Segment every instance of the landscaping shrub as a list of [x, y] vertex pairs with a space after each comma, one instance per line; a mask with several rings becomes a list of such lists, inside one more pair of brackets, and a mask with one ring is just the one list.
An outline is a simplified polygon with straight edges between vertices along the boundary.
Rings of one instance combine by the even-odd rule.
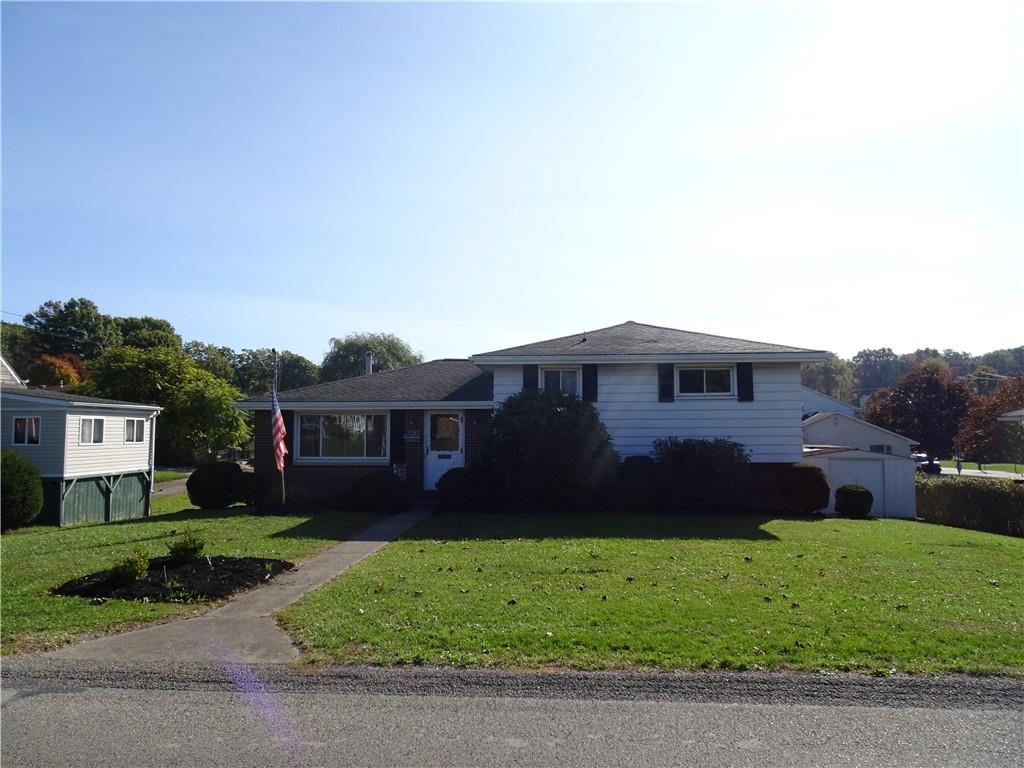
[[638, 511], [647, 511], [654, 507], [658, 493], [658, 466], [652, 458], [647, 456], [630, 456], [623, 460], [618, 469], [617, 484], [618, 496], [621, 503], [634, 508]]
[[786, 504], [799, 512], [807, 514], [815, 513], [828, 506], [830, 490], [825, 473], [820, 467], [810, 464], [798, 463], [784, 468], [780, 473], [779, 481], [780, 491]]
[[873, 495], [869, 489], [857, 484], [846, 484], [837, 488], [835, 492], [835, 512], [842, 517], [861, 519], [869, 518], [873, 503]]
[[192, 560], [201, 556], [205, 545], [204, 540], [198, 536], [195, 532], [190, 529], [186, 529], [181, 536], [167, 545], [170, 556], [174, 562], [185, 562]]
[[28, 525], [37, 517], [43, 506], [43, 488], [38, 470], [30, 461], [18, 452], [4, 450], [0, 462], [0, 509], [0, 526], [5, 530]]
[[559, 392], [521, 392], [507, 399], [496, 411], [483, 445], [486, 466], [494, 475], [501, 500], [527, 510], [569, 511], [589, 506], [608, 494], [614, 483], [618, 460], [607, 431], [592, 403]]
[[242, 480], [242, 470], [239, 464], [231, 462], [220, 462], [201, 465], [194, 470], [187, 480], [186, 486], [190, 502], [203, 509], [213, 509], [224, 508], [239, 500], [238, 495]]
[[488, 473], [478, 466], [468, 468], [455, 468], [446, 472], [437, 482], [437, 490], [442, 509], [446, 511], [461, 513], [487, 511], [493, 503], [493, 480]]
[[985, 478], [951, 477], [919, 477], [916, 481], [917, 514], [919, 518], [935, 523], [1020, 537], [1024, 537], [1024, 486], [1011, 481]]
[[257, 476], [254, 472], [247, 472], [243, 470], [237, 477], [235, 500], [249, 506], [255, 505], [261, 500], [262, 490], [260, 482]]
[[749, 459], [742, 445], [725, 439], [710, 440], [665, 438], [653, 441], [657, 460], [658, 488], [658, 504], [666, 511], [700, 512], [716, 505], [731, 502], [745, 486]]
[[406, 495], [405, 483], [398, 477], [390, 471], [382, 471], [360, 476], [353, 484], [345, 498], [346, 506], [356, 509], [379, 512], [398, 512], [405, 503]]
[[117, 563], [109, 570], [111, 582], [121, 585], [127, 585], [146, 578], [149, 566], [149, 558], [145, 551], [135, 548], [130, 555]]

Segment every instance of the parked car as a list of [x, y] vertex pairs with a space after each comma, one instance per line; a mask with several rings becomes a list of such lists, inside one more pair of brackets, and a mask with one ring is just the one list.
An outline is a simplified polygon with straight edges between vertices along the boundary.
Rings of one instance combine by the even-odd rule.
[[910, 455], [915, 461], [915, 470], [926, 474], [937, 475], [941, 473], [941, 467], [939, 463], [933, 460], [925, 453], [914, 453]]

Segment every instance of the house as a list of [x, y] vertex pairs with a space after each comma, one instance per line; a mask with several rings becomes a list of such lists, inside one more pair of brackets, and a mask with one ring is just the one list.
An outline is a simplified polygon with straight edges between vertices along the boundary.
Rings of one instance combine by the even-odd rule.
[[155, 406], [76, 395], [60, 389], [31, 388], [7, 382], [6, 377], [0, 385], [0, 439], [4, 450], [13, 450], [25, 456], [39, 469], [44, 489], [44, 507], [37, 521], [62, 525], [128, 519], [148, 515], [152, 488], [156, 418], [161, 409]]
[[858, 407], [807, 387], [801, 386], [802, 405], [805, 418], [821, 412], [829, 411], [855, 416], [860, 412]]
[[844, 446], [883, 454], [910, 457], [919, 442], [846, 414], [833, 411], [822, 411], [803, 420], [803, 441], [805, 445], [823, 445]]
[[997, 417], [997, 420], [1001, 422], [1012, 423], [1020, 423], [1024, 422], [1024, 409], [1012, 411], [1003, 414]]
[[[801, 461], [803, 439], [800, 364], [823, 359], [826, 352], [627, 322], [616, 326], [474, 355], [468, 359], [441, 359], [402, 369], [331, 382], [278, 393], [288, 439], [286, 482], [332, 492], [343, 490], [361, 473], [392, 471], [405, 479], [411, 489], [432, 490], [446, 470], [473, 463], [479, 458], [480, 442], [494, 408], [518, 391], [558, 389], [594, 403], [621, 457], [651, 454], [655, 438], [725, 438], [744, 444], [754, 465], [775, 466]], [[270, 476], [275, 472], [270, 446], [270, 393], [240, 401], [238, 407], [255, 412], [255, 472]]]
[[27, 385], [19, 376], [7, 360], [0, 354], [0, 386], [5, 387], [10, 387], [25, 388]]

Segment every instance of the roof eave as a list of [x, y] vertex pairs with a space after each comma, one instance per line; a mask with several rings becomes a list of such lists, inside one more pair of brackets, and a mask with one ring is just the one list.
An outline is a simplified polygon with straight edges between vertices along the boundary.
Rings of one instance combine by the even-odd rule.
[[[282, 410], [299, 411], [321, 411], [327, 409], [347, 410], [354, 409], [385, 410], [408, 409], [481, 409], [492, 408], [494, 404], [493, 400], [451, 401], [435, 400], [427, 401], [292, 401], [281, 400], [279, 395], [279, 403]], [[235, 403], [236, 409], [248, 411], [270, 411], [272, 402], [268, 401], [240, 401]]]
[[158, 413], [162, 411], [163, 407], [153, 405], [126, 403], [98, 403], [39, 397], [19, 392], [4, 390], [2, 394], [6, 398], [10, 397], [23, 402], [36, 404], [45, 403], [54, 406], [68, 408], [94, 408], [117, 409], [144, 410]]
[[697, 353], [617, 354], [500, 355], [476, 355], [470, 358], [472, 362], [479, 365], [528, 364], [596, 363], [601, 364], [632, 363], [648, 363], [755, 362], [785, 363], [790, 362], [813, 362], [825, 359], [827, 352], [807, 350], [799, 352], [750, 352], [746, 353], [728, 352], [715, 353], [707, 352]]

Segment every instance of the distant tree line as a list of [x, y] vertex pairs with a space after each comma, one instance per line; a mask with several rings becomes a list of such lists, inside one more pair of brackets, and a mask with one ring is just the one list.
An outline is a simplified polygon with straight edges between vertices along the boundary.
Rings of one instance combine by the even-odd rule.
[[[18, 323], [0, 324], [0, 347], [5, 358], [31, 386], [60, 386], [87, 395], [155, 404], [163, 407], [156, 441], [159, 464], [189, 463], [224, 448], [245, 445], [251, 440], [251, 417], [233, 407], [235, 402], [246, 396], [268, 392], [272, 386], [274, 352], [268, 348], [236, 350], [198, 340], [184, 342], [170, 321], [152, 317], [116, 317], [103, 314], [93, 300], [73, 297], [66, 301], [48, 300]], [[374, 352], [374, 373], [421, 362], [423, 357], [395, 335], [379, 333], [353, 333], [341, 338], [332, 338], [320, 365], [288, 349], [279, 352], [279, 389], [284, 390], [364, 374], [366, 351]]]

